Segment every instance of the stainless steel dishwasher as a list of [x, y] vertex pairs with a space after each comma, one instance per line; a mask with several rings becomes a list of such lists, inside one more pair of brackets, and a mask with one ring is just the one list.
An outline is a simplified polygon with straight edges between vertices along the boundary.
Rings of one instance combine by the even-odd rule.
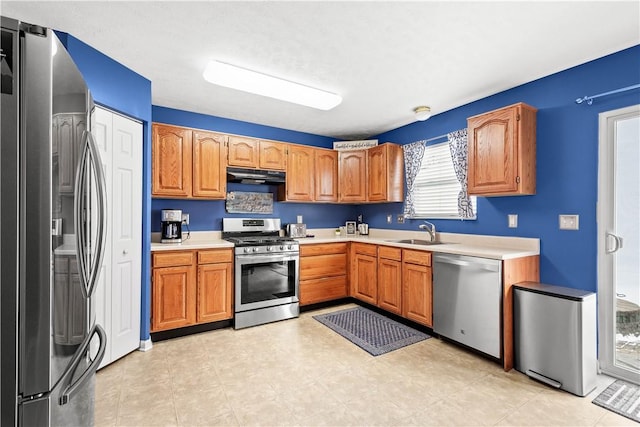
[[458, 255], [433, 254], [433, 329], [437, 334], [478, 350], [496, 358], [501, 358], [502, 292], [502, 264], [500, 260]]

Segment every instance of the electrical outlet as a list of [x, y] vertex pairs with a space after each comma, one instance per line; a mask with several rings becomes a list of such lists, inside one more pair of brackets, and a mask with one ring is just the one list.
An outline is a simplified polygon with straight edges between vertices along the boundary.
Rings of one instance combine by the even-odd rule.
[[579, 230], [579, 215], [563, 215], [562, 213], [559, 217], [559, 228], [562, 230]]
[[516, 214], [509, 214], [508, 217], [508, 227], [511, 228], [517, 228], [518, 226], [518, 215]]
[[390, 224], [392, 223], [392, 215], [390, 214], [388, 215], [387, 216], [387, 223]]
[[182, 222], [187, 225], [189, 225], [189, 223], [190, 217], [188, 213], [182, 213]]
[[363, 221], [363, 215], [361, 214], [357, 216], [357, 221], [358, 223], [362, 223]]
[[402, 224], [406, 221], [405, 220], [404, 214], [398, 214], [397, 217], [397, 223]]

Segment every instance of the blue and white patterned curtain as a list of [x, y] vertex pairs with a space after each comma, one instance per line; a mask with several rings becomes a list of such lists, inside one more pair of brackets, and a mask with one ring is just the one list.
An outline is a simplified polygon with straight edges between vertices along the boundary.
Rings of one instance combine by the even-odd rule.
[[405, 216], [412, 217], [415, 215], [415, 207], [414, 203], [415, 199], [414, 192], [414, 183], [420, 169], [425, 150], [425, 141], [417, 141], [403, 146], [403, 153], [405, 165], [405, 172], [407, 187], [407, 194], [405, 199], [404, 212]]
[[458, 180], [461, 185], [461, 190], [458, 196], [458, 211], [461, 219], [474, 218], [473, 208], [467, 191], [468, 185], [468, 180], [467, 176], [468, 172], [467, 130], [467, 128], [452, 132], [447, 135], [455, 173]]

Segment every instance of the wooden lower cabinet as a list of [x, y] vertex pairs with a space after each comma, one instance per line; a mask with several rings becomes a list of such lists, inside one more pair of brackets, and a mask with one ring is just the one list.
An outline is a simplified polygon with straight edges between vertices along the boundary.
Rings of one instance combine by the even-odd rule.
[[402, 315], [406, 318], [430, 327], [432, 327], [432, 282], [431, 253], [422, 251], [403, 250], [402, 273], [403, 284], [402, 295]]
[[347, 243], [329, 243], [325, 244], [300, 245], [300, 304], [305, 305], [338, 299], [348, 296], [347, 285], [347, 266], [348, 262]]
[[232, 249], [220, 249], [216, 250], [156, 252], [152, 254], [152, 299], [151, 332], [155, 332], [215, 321], [229, 319], [233, 316], [232, 305]]
[[195, 270], [193, 265], [155, 268], [153, 272], [152, 313], [151, 332], [177, 328], [190, 325], [195, 323], [195, 307], [196, 293]]
[[224, 249], [222, 250], [213, 250], [199, 251], [198, 256], [198, 268], [197, 289], [198, 287], [196, 318], [196, 323], [204, 323], [229, 319], [233, 317], [233, 286], [232, 253], [230, 250]]
[[354, 243], [352, 245], [352, 265], [351, 288], [351, 296], [373, 305], [377, 304], [378, 293], [377, 276], [377, 245]]
[[378, 270], [377, 279], [378, 293], [377, 304], [380, 308], [399, 315], [402, 313], [402, 274], [401, 249], [382, 246], [378, 246]]

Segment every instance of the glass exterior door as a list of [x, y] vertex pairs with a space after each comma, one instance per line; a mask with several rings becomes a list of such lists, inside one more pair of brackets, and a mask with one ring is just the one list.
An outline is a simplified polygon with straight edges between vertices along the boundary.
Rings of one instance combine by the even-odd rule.
[[602, 370], [606, 373], [637, 383], [640, 379], [640, 261], [640, 231], [638, 218], [640, 214], [640, 122], [640, 105], [601, 114], [600, 131], [600, 150], [598, 212], [599, 216], [598, 231], [599, 238], [598, 259], [599, 281], [598, 285], [600, 310], [599, 330], [601, 335], [599, 357]]

